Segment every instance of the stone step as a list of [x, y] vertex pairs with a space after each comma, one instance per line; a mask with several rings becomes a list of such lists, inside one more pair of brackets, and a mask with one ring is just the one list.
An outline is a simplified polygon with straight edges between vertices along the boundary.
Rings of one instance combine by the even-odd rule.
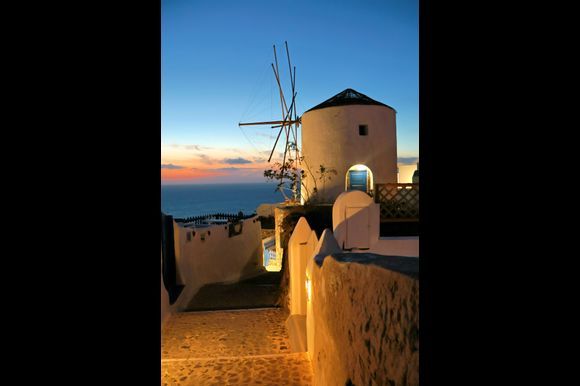
[[163, 327], [162, 334], [162, 384], [168, 385], [311, 385], [312, 373], [310, 362], [305, 352], [293, 352], [285, 322], [287, 314], [279, 308], [270, 308], [255, 310], [236, 310], [180, 313], [172, 315]]
[[198, 386], [213, 385], [267, 385], [278, 386], [283, 385], [308, 386], [312, 385], [312, 373], [309, 360], [306, 353], [292, 353], [288, 354], [278, 354], [258, 356], [248, 356], [223, 358], [187, 359], [170, 361], [166, 360], [162, 362], [162, 385]]
[[270, 308], [255, 310], [238, 310], [178, 313], [171, 316], [164, 326], [162, 332], [162, 359], [223, 357], [290, 353], [289, 337], [285, 325], [286, 315], [281, 309]]

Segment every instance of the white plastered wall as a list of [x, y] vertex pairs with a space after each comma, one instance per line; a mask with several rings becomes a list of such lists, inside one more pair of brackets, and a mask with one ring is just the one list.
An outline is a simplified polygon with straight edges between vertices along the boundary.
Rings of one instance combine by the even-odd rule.
[[359, 191], [348, 191], [339, 195], [333, 206], [333, 230], [335, 238], [341, 248], [350, 249], [354, 252], [367, 252], [388, 255], [419, 257], [419, 237], [414, 236], [408, 237], [380, 237], [380, 205], [373, 202], [372, 198], [363, 192]]
[[288, 244], [288, 258], [290, 278], [290, 313], [295, 314], [306, 315], [306, 299], [307, 297], [305, 283], [306, 267], [308, 259], [311, 258], [318, 242], [316, 234], [310, 227], [306, 219], [302, 216], [295, 227]]
[[[302, 195], [303, 201], [307, 200], [315, 185], [316, 170], [322, 165], [336, 170], [337, 175], [331, 175], [331, 179], [323, 184], [320, 180], [316, 182], [320, 196], [325, 202], [332, 203], [338, 195], [345, 190], [345, 178], [348, 170], [352, 165], [361, 164], [367, 166], [373, 173], [374, 183], [397, 183], [397, 175], [396, 112], [392, 109], [384, 106], [372, 105], [348, 105], [330, 107], [306, 112], [302, 117], [302, 144], [301, 151], [309, 170], [303, 165], [307, 175], [303, 182]], [[368, 125], [368, 135], [364, 136], [359, 135], [359, 125]]]
[[412, 178], [414, 173], [417, 169], [417, 165], [415, 164], [413, 165], [400, 165], [398, 166], [399, 172], [398, 179], [398, 183], [412, 183]]
[[[180, 310], [187, 305], [200, 288], [206, 284], [235, 282], [245, 278], [254, 276], [264, 271], [263, 266], [261, 235], [261, 225], [256, 216], [242, 221], [243, 225], [241, 234], [229, 238], [228, 225], [216, 225], [204, 228], [185, 228], [174, 222], [175, 251], [178, 275], [178, 283], [185, 285], [184, 289], [174, 305], [176, 309]], [[186, 234], [190, 233], [189, 242]], [[195, 235], [190, 235], [193, 230]]]

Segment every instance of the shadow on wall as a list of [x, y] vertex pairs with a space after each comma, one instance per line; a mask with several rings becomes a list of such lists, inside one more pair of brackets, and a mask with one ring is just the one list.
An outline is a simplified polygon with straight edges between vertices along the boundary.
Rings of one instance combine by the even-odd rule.
[[380, 204], [374, 203], [371, 197], [360, 191], [349, 191], [341, 194], [334, 203], [332, 211], [333, 233], [340, 247], [344, 250], [355, 252], [370, 252], [385, 255], [408, 256], [419, 257], [419, 236], [380, 237]]
[[165, 287], [163, 276], [163, 253], [161, 253], [161, 327], [163, 327], [164, 322], [168, 319], [171, 313], [170, 308], [169, 299], [169, 295]]
[[184, 286], [178, 283], [178, 276], [175, 252], [174, 233], [174, 221], [172, 216], [161, 213], [161, 231], [162, 253], [162, 278], [169, 297], [169, 304], [173, 305], [181, 293]]
[[379, 239], [380, 222], [380, 210], [379, 205], [374, 203], [371, 197], [367, 194], [361, 191], [347, 191], [338, 196], [333, 206], [333, 233], [340, 247], [344, 250], [364, 250], [368, 251]]

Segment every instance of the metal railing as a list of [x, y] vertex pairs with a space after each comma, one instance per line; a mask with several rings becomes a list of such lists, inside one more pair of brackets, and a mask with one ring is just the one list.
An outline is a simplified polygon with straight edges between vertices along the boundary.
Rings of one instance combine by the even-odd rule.
[[213, 220], [225, 220], [228, 222], [235, 222], [247, 219], [256, 216], [256, 212], [245, 216], [241, 211], [237, 214], [225, 213], [219, 213], [207, 214], [196, 216], [189, 217], [185, 218], [175, 218], [174, 221], [178, 223], [186, 223], [201, 224], [209, 222]]

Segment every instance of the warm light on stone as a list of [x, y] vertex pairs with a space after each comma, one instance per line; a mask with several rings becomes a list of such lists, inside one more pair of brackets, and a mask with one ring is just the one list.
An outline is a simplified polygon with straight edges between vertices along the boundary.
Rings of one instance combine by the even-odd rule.
[[311, 302], [311, 281], [309, 276], [307, 274], [306, 276], [305, 284], [306, 288], [307, 296], [307, 301], [310, 302]]

